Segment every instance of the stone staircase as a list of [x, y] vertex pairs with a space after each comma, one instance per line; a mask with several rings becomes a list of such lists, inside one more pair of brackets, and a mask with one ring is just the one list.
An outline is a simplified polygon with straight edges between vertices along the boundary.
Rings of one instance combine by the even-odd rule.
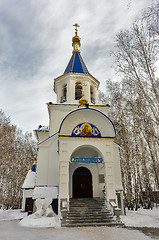
[[62, 224], [63, 227], [73, 227], [92, 226], [102, 226], [115, 225], [116, 223], [110, 211], [106, 209], [105, 205], [104, 200], [95, 198], [80, 198], [78, 199], [70, 199], [70, 206], [69, 211], [67, 214], [66, 219], [63, 219]]

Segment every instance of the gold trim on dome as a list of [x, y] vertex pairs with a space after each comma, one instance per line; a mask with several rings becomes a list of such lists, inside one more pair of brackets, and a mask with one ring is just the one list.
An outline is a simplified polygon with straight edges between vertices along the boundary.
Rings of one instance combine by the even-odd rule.
[[84, 98], [80, 98], [82, 99], [79, 99], [79, 105], [81, 106], [85, 106], [85, 103], [86, 105], [88, 101]]
[[77, 35], [78, 29], [76, 28], [81, 27], [76, 23], [72, 26], [75, 26], [75, 35], [72, 39], [72, 42], [75, 43], [75, 42], [79, 43], [80, 46], [80, 40], [81, 40], [79, 36]]
[[79, 36], [74, 36], [72, 39], [73, 44], [75, 42], [76, 42], [80, 43], [80, 39], [81, 40]]
[[72, 72], [74, 65], [75, 58], [75, 54], [74, 53], [73, 59], [71, 71]]
[[[83, 61], [84, 64], [88, 72], [89, 72], [87, 66], [86, 66], [82, 57], [80, 53], [79, 55], [81, 56], [79, 56], [80, 62], [84, 73], [84, 70], [82, 62]], [[81, 60], [82, 58], [82, 61]]]
[[[63, 76], [71, 60], [73, 55], [73, 52], [72, 55], [64, 71], [63, 75], [61, 75]], [[58, 78], [62, 77], [61, 76], [59, 77]], [[67, 74], [67, 73], [66, 72], [66, 74]], [[54, 80], [55, 80], [55, 79], [54, 78]]]

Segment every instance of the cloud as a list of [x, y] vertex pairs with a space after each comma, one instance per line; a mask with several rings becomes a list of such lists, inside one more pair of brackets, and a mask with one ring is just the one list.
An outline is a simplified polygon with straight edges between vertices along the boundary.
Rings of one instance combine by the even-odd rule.
[[36, 128], [39, 124], [48, 125], [48, 116], [46, 102], [56, 102], [56, 96], [53, 90], [53, 79], [59, 76], [63, 73], [72, 53], [72, 38], [74, 34], [74, 29], [72, 25], [76, 22], [80, 25], [79, 34], [81, 38], [81, 54], [91, 74], [101, 82], [101, 87], [105, 86], [105, 79], [114, 77], [114, 72], [111, 68], [113, 59], [109, 55], [113, 47], [114, 35], [122, 28], [128, 28], [132, 21], [146, 4], [148, 4], [146, 0], [135, 0], [131, 1], [127, 0], [114, 0], [110, 1], [106, 0], [102, 0], [98, 1], [94, 0], [90, 1], [86, 0], [60, 0], [56, 1], [48, 0], [40, 0], [36, 1], [30, 0], [25, 1], [17, 0], [0, 0], [0, 37], [1, 41], [0, 48], [0, 99], [1, 107], [7, 116], [11, 116], [11, 120], [17, 125], [25, 131], [27, 130], [31, 131]]

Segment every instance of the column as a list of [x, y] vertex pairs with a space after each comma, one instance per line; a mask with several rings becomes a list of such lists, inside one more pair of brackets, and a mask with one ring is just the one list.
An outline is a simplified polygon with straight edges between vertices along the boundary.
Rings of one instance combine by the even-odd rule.
[[75, 82], [72, 80], [70, 80], [67, 85], [68, 86], [67, 91], [67, 103], [75, 103]]
[[84, 86], [84, 96], [85, 94], [84, 98], [89, 102], [87, 103], [91, 103], [90, 96], [90, 83], [87, 81], [83, 82], [88, 86]]

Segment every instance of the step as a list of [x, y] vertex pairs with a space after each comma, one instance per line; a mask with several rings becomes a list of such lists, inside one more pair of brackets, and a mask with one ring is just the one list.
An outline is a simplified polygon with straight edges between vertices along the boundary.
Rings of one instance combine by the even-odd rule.
[[70, 212], [66, 214], [68, 215], [66, 216], [71, 217], [71, 216], [74, 217], [79, 217], [77, 216], [82, 217], [80, 216], [89, 217], [96, 217], [101, 216], [99, 217], [107, 216], [108, 217], [113, 215], [110, 213], [96, 213], [98, 214], [90, 213], [84, 213], [86, 214], [82, 213], [84, 214], [80, 213], [77, 213], [73, 212], [75, 213]]
[[62, 224], [62, 227], [93, 227], [108, 226], [116, 226], [123, 225], [123, 223], [111, 222], [108, 222], [104, 223], [71, 223], [67, 224], [69, 223]]
[[[92, 199], [90, 198], [90, 199], [83, 199], [81, 198], [81, 199], [70, 199], [70, 202], [74, 203], [74, 202], [80, 203], [81, 202], [81, 203], [84, 203], [84, 202], [104, 202], [104, 200], [103, 199]], [[81, 200], [82, 199], [82, 200]]]
[[78, 201], [70, 201], [70, 204], [82, 205], [85, 204], [104, 204], [104, 201], [96, 201], [98, 200], [92, 201], [82, 201], [84, 202], [80, 201], [76, 200]]
[[69, 208], [71, 212], [75, 211], [76, 212], [80, 212], [84, 211], [82, 212], [86, 211], [90, 211], [94, 212], [92, 211], [99, 212], [105, 212], [103, 211], [107, 209], [103, 207], [104, 208], [98, 208], [100, 207], [95, 208], [97, 207], [92, 208], [91, 206], [91, 208], [87, 207], [83, 207], [77, 208], [79, 207], [72, 207], [74, 208]]
[[113, 218], [109, 218], [111, 219], [68, 219], [67, 218], [66, 223], [101, 223], [99, 222], [103, 223], [104, 221], [104, 223], [108, 222], [112, 222], [113, 220]]
[[111, 215], [96, 215], [98, 216], [91, 215], [87, 216], [89, 215], [70, 215], [66, 217], [69, 219], [109, 219], [114, 217]]
[[77, 215], [81, 216], [82, 215], [86, 215], [88, 216], [91, 215], [89, 216], [94, 215], [94, 216], [101, 215], [109, 215], [107, 216], [112, 215], [110, 212], [106, 211], [70, 211], [66, 214], [69, 216], [70, 215]]
[[101, 203], [97, 204], [98, 203], [94, 204], [71, 204], [69, 205], [71, 209], [72, 208], [76, 207], [79, 208], [84, 207], [95, 208], [93, 207], [100, 208], [105, 207], [105, 204], [99, 204]]
[[104, 224], [109, 223], [114, 221], [112, 220], [108, 220], [106, 221], [66, 221], [66, 224], [75, 224], [73, 223], [80, 224], [87, 224], [85, 223], [94, 224], [101, 224], [99, 223]]
[[65, 220], [64, 222], [63, 220], [62, 226], [88, 226], [104, 226], [114, 222], [113, 216], [112, 215], [109, 210], [106, 209], [104, 200], [100, 199], [96, 199], [90, 198], [92, 199], [70, 199], [70, 206], [69, 211]]

